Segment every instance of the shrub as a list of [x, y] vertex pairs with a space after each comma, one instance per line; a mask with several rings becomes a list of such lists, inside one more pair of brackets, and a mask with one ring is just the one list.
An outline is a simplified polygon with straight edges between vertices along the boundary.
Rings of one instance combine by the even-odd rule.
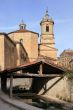
[[73, 79], [73, 71], [68, 70], [68, 71], [65, 72], [64, 75], [65, 76], [69, 79]]

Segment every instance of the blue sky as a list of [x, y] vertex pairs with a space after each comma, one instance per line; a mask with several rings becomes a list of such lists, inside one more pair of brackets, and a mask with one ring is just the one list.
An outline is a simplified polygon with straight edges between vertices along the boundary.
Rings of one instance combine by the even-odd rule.
[[0, 32], [8, 32], [13, 31], [19, 28], [19, 26], [18, 26], [23, 18], [24, 21], [27, 25], [27, 29], [37, 32], [40, 34], [40, 22], [43, 17], [44, 17], [46, 8], [48, 7], [49, 14], [53, 19], [55, 23], [54, 28], [54, 33], [56, 45], [56, 48], [58, 48], [58, 54], [59, 54], [65, 49], [73, 49], [73, 0], [0, 0]]

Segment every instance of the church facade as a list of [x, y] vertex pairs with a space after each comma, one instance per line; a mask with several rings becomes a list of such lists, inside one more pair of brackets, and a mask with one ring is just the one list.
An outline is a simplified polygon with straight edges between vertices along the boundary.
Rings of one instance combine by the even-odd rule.
[[40, 24], [41, 28], [40, 43], [41, 44], [38, 44], [38, 40], [39, 34], [35, 32], [28, 30], [27, 31], [26, 25], [22, 20], [22, 22], [19, 26], [19, 30], [14, 31], [9, 33], [0, 33], [0, 69], [3, 70], [7, 68], [12, 68], [16, 66], [21, 65], [29, 61], [30, 62], [37, 60], [38, 57], [42, 56], [47, 58], [51, 58], [54, 61], [56, 61], [57, 57], [57, 49], [55, 47], [54, 34], [53, 30], [54, 22], [52, 19], [52, 18], [49, 17], [48, 12], [47, 10], [44, 18], [41, 22]]

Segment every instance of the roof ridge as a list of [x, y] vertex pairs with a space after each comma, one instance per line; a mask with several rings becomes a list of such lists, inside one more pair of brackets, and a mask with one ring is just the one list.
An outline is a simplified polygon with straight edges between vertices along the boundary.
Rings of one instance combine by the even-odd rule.
[[35, 32], [25, 29], [20, 29], [18, 30], [7, 33], [9, 34], [13, 33], [17, 33], [28, 32], [34, 33], [39, 35], [39, 33]]

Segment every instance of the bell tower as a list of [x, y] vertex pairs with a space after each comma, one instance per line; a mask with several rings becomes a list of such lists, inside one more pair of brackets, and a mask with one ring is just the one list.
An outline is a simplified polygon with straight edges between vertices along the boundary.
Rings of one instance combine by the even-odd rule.
[[52, 18], [50, 18], [48, 14], [48, 10], [46, 10], [46, 12], [45, 16], [42, 20], [40, 24], [41, 28], [41, 32], [40, 41], [40, 55], [46, 56], [49, 57], [56, 58], [57, 56], [57, 49], [55, 47], [54, 34], [53, 30], [54, 24], [54, 20], [53, 22]]

